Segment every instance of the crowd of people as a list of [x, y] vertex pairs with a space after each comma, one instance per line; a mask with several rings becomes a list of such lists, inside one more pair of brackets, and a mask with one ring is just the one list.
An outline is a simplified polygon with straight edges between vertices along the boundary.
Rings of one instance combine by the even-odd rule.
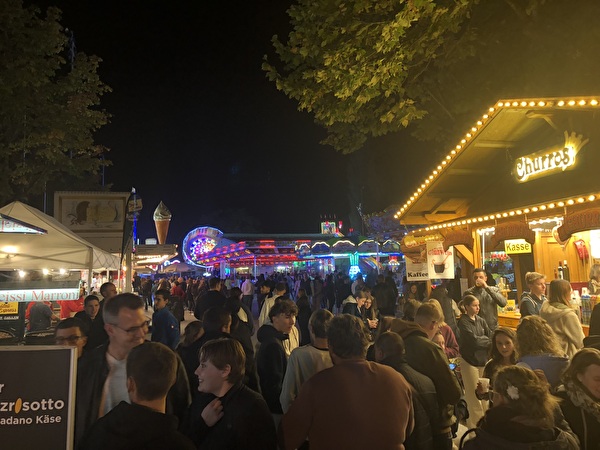
[[[306, 282], [292, 283], [285, 274], [255, 280], [247, 277], [228, 284], [219, 278], [158, 280], [138, 289], [139, 294], [118, 294], [112, 282], [101, 285], [100, 293], [84, 297], [83, 311], [58, 323], [55, 333], [56, 344], [76, 346], [79, 359], [77, 378], [75, 444], [78, 449], [109, 448], [290, 449], [374, 448], [383, 449], [438, 449], [541, 448], [592, 449], [600, 446], [600, 349], [585, 347], [578, 318], [568, 301], [571, 293], [562, 279], [550, 282], [550, 298], [545, 297], [545, 276], [527, 273], [528, 291], [520, 299], [525, 314], [516, 330], [498, 326], [498, 307], [507, 304], [497, 287], [488, 285], [486, 272], [477, 268], [472, 275], [473, 286], [460, 299], [453, 299], [443, 284], [421, 297], [420, 288], [406, 284], [401, 295], [392, 277], [376, 276], [370, 284], [359, 275], [353, 280], [342, 274], [330, 274], [323, 280], [305, 275], [290, 278]], [[177, 305], [195, 315], [181, 335]], [[145, 308], [154, 307], [151, 332]]]

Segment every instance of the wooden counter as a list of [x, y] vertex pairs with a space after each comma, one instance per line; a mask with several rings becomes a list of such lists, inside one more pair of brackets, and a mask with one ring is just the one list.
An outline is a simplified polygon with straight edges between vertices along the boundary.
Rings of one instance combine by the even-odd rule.
[[[498, 322], [499, 326], [508, 327], [506, 328], [516, 329], [520, 321], [521, 315], [517, 312], [506, 312], [502, 313], [498, 313]], [[586, 337], [589, 333], [589, 325], [582, 325], [582, 329]]]

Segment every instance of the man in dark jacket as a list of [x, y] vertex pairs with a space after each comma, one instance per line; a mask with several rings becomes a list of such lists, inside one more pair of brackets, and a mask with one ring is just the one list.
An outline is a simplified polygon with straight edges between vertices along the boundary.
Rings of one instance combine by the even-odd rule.
[[[148, 321], [144, 313], [144, 305], [142, 299], [137, 295], [125, 293], [104, 301], [103, 316], [106, 330], [109, 337], [108, 342], [83, 356], [79, 361], [77, 377], [75, 421], [75, 442], [77, 443], [86, 430], [100, 417], [105, 415], [122, 401], [129, 402], [129, 394], [127, 390], [126, 359], [131, 350], [144, 342], [148, 329]], [[191, 402], [188, 380], [181, 360], [177, 357], [177, 379], [167, 396], [167, 412], [176, 415], [181, 421]]]
[[390, 316], [395, 316], [396, 304], [396, 297], [392, 288], [387, 282], [386, 284], [384, 275], [378, 275], [377, 279], [377, 283], [373, 288], [371, 293], [376, 300], [381, 315]]
[[225, 307], [226, 297], [221, 292], [221, 280], [218, 278], [211, 278], [208, 284], [209, 288], [208, 292], [198, 298], [194, 311], [194, 315], [198, 320], [202, 320], [205, 311], [210, 308], [215, 307]]
[[257, 354], [257, 367], [261, 390], [272, 414], [279, 416], [283, 413], [279, 398], [281, 393], [282, 385], [287, 365], [287, 357], [283, 345], [283, 341], [288, 339], [292, 328], [295, 324], [295, 319], [298, 313], [298, 309], [295, 303], [287, 298], [276, 303], [269, 311], [269, 318], [272, 323], [267, 323], [260, 327], [256, 335], [261, 345]]
[[165, 411], [167, 393], [176, 381], [177, 361], [176, 354], [162, 344], [158, 343], [145, 342], [131, 350], [127, 357], [126, 369], [127, 377], [127, 388], [132, 404], [123, 401], [94, 424], [84, 436], [79, 445], [79, 450], [100, 450], [104, 449], [121, 450], [143, 449], [150, 450], [192, 450], [196, 448], [190, 440], [177, 431], [178, 419]]
[[154, 312], [152, 318], [152, 330], [151, 341], [163, 343], [173, 350], [178, 346], [180, 338], [180, 326], [179, 322], [168, 308], [167, 305], [169, 302], [169, 292], [165, 289], [156, 290], [154, 302]]
[[460, 399], [461, 389], [455, 376], [449, 369], [448, 360], [442, 349], [430, 340], [438, 330], [441, 317], [438, 307], [430, 303], [425, 303], [419, 307], [415, 316], [415, 322], [409, 322], [398, 319], [394, 319], [389, 330], [397, 333], [403, 338], [405, 345], [405, 356], [408, 363], [412, 368], [430, 378], [434, 383], [438, 400], [439, 414], [438, 426], [433, 428], [434, 449], [452, 449], [452, 439], [451, 426], [455, 423], [454, 406]]
[[406, 450], [416, 449], [421, 450], [429, 450], [433, 448], [432, 433], [432, 425], [437, 428], [439, 420], [439, 411], [435, 387], [431, 379], [415, 370], [406, 362], [404, 344], [403, 340], [397, 333], [385, 332], [378, 336], [375, 342], [375, 357], [377, 362], [393, 368], [404, 376], [412, 388], [412, 395], [415, 425], [413, 431], [404, 443]]
[[245, 356], [241, 343], [231, 338], [220, 338], [206, 343], [202, 348], [200, 355], [200, 364], [196, 372], [199, 382], [199, 391], [206, 394], [195, 399], [191, 411], [191, 423], [188, 433], [196, 445], [203, 450], [232, 450], [236, 449], [255, 450], [276, 450], [275, 426], [267, 405], [261, 395], [251, 390], [243, 384]]

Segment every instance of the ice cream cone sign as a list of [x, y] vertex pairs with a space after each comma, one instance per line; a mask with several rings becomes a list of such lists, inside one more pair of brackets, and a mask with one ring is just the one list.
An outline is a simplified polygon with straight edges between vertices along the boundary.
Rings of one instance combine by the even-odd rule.
[[153, 217], [155, 225], [157, 236], [158, 243], [162, 245], [166, 243], [166, 239], [172, 215], [168, 208], [164, 205], [165, 204], [161, 201], [153, 213]]

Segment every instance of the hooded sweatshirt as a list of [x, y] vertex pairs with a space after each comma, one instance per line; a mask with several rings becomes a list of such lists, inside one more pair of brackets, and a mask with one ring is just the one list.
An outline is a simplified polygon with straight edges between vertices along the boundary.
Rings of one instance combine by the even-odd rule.
[[257, 367], [260, 383], [260, 388], [271, 413], [278, 414], [283, 413], [279, 398], [281, 393], [283, 381], [287, 366], [287, 357], [283, 345], [283, 341], [287, 340], [289, 336], [280, 332], [271, 324], [265, 324], [258, 329], [257, 338], [260, 343], [256, 359]]
[[343, 308], [342, 313], [345, 314], [350, 314], [362, 319], [362, 314], [360, 313], [356, 299], [351, 295], [350, 295], [342, 302]]
[[453, 415], [454, 406], [460, 399], [461, 389], [455, 376], [449, 369], [449, 362], [442, 349], [431, 341], [423, 329], [417, 323], [394, 319], [390, 330], [399, 334], [405, 340], [405, 360], [412, 368], [431, 379], [435, 386], [440, 414], [439, 429], [433, 429], [434, 436], [452, 425], [455, 419]]
[[178, 419], [173, 415], [161, 413], [140, 405], [121, 402], [107, 414], [96, 421], [92, 427], [84, 435], [78, 447], [79, 450], [101, 450], [105, 449], [118, 450], [178, 450], [195, 449], [194, 443], [177, 431]]
[[585, 338], [579, 318], [573, 309], [564, 304], [556, 302], [543, 302], [540, 312], [540, 316], [545, 319], [557, 335], [563, 347], [564, 352], [569, 358], [573, 357], [576, 352], [583, 347], [583, 339]]

